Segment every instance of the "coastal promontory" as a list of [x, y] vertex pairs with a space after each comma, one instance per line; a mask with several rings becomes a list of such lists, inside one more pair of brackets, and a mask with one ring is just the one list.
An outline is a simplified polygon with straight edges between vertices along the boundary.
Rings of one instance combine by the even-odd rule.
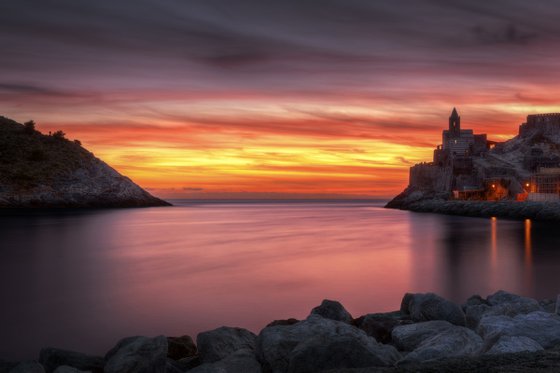
[[487, 140], [487, 134], [477, 134], [471, 129], [463, 129], [458, 111], [454, 108], [449, 118], [449, 128], [442, 130], [442, 143], [434, 149], [432, 161], [417, 164], [410, 168], [409, 184], [405, 190], [388, 203], [386, 207], [422, 212], [431, 212], [456, 215], [488, 217], [501, 217], [515, 219], [560, 220], [560, 113], [528, 115], [526, 121], [519, 126], [518, 135], [507, 141], [501, 142]]
[[78, 140], [69, 141], [61, 130], [45, 135], [36, 130], [35, 123], [31, 121], [21, 124], [4, 117], [0, 117], [0, 208], [48, 208], [71, 207], [133, 207], [166, 206], [170, 204], [155, 197], [96, 157], [82, 146]]

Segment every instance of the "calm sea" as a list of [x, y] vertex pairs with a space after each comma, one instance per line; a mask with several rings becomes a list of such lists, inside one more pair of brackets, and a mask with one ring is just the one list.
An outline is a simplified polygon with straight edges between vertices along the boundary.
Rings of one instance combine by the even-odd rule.
[[355, 317], [365, 313], [398, 310], [403, 293], [433, 291], [458, 302], [475, 293], [483, 295], [502, 289], [538, 298], [555, 298], [560, 291], [560, 236], [558, 224], [444, 216], [383, 209], [381, 202], [281, 203], [189, 203], [175, 201], [176, 207], [137, 209], [79, 211], [38, 211], [30, 213], [4, 211], [0, 213], [0, 359], [36, 358], [41, 347], [52, 346], [99, 354], [113, 346], [120, 337], [135, 335], [191, 335], [223, 325], [244, 327], [256, 332], [272, 320], [291, 317], [303, 318], [324, 298], [340, 300]]

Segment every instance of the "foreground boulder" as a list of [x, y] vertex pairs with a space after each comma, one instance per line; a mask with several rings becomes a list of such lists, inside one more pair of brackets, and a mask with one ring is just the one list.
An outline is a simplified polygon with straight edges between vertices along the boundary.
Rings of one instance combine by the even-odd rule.
[[346, 323], [325, 318], [312, 313], [307, 319], [292, 325], [280, 325], [264, 328], [257, 338], [257, 357], [266, 372], [291, 372], [312, 371], [340, 368], [354, 368], [368, 366], [392, 366], [401, 356], [394, 347], [380, 344], [370, 337], [363, 331]]
[[393, 342], [398, 349], [404, 351], [412, 351], [418, 347], [423, 341], [449, 329], [453, 328], [453, 325], [446, 321], [440, 320], [433, 321], [429, 321], [395, 327], [392, 332], [392, 338]]
[[223, 359], [212, 363], [205, 363], [189, 371], [189, 373], [218, 373], [216, 372], [225, 373], [261, 373], [262, 371], [260, 363], [256, 359], [254, 351], [249, 349], [240, 349], [229, 355]]
[[219, 361], [227, 357], [233, 353], [240, 350], [255, 350], [256, 340], [256, 335], [246, 329], [229, 327], [221, 327], [216, 329], [198, 334], [197, 339], [197, 344], [200, 357], [203, 363], [211, 363]]
[[311, 314], [318, 315], [325, 318], [348, 323], [351, 323], [353, 319], [350, 313], [345, 309], [341, 303], [337, 301], [330, 300], [324, 299], [320, 305], [312, 309]]
[[52, 373], [58, 366], [67, 366], [75, 368], [79, 370], [90, 371], [93, 373], [99, 373], [103, 372], [105, 362], [102, 357], [88, 355], [72, 351], [54, 348], [45, 348], [40, 351], [39, 361], [44, 367], [47, 373]]
[[453, 326], [421, 341], [412, 352], [411, 352], [399, 363], [420, 362], [444, 358], [464, 356], [471, 356], [479, 353], [483, 345], [483, 339], [471, 330], [465, 327]]
[[472, 329], [476, 329], [481, 319], [486, 316], [494, 316], [503, 315], [511, 317], [521, 314], [526, 314], [537, 311], [542, 311], [543, 309], [539, 302], [533, 299], [517, 295], [501, 290], [489, 296], [488, 296], [486, 300], [477, 304], [468, 301], [465, 307], [467, 326]]
[[493, 345], [486, 353], [489, 354], [499, 354], [510, 353], [527, 352], [531, 352], [543, 350], [542, 346], [532, 339], [524, 336], [514, 336], [502, 335]]
[[45, 373], [45, 369], [44, 369], [43, 365], [35, 361], [28, 361], [26, 362], [22, 362], [18, 364], [10, 370], [8, 371], [11, 373]]
[[521, 314], [514, 317], [502, 316], [486, 316], [482, 318], [477, 329], [477, 333], [487, 340], [494, 338], [499, 335], [516, 336], [522, 336], [527, 337], [535, 341], [542, 347], [546, 349], [560, 344], [560, 316], [542, 311], [538, 311], [527, 314]]
[[408, 293], [403, 298], [401, 304], [401, 312], [410, 316], [413, 321], [417, 321], [444, 320], [456, 325], [463, 326], [467, 325], [465, 315], [460, 306], [437, 295], [432, 293], [418, 293], [414, 294]]
[[139, 336], [126, 338], [118, 342], [116, 346], [108, 352], [106, 358], [105, 373], [130, 373], [134, 372], [143, 373], [165, 373], [167, 362], [167, 349], [168, 351], [167, 339], [164, 335], [152, 338]]
[[390, 346], [380, 345], [371, 340], [364, 342], [364, 341], [348, 335], [343, 335], [334, 339], [332, 336], [319, 336], [310, 338], [298, 344], [291, 353], [288, 372], [294, 373], [321, 372], [328, 369], [345, 368], [362, 368], [392, 365], [393, 361], [400, 357], [394, 348]]
[[387, 344], [388, 343], [392, 343], [392, 332], [395, 327], [401, 325], [411, 324], [413, 321], [406, 317], [402, 317], [401, 311], [389, 313], [369, 314], [365, 315], [354, 320], [354, 324], [368, 335], [374, 338], [379, 342]]
[[197, 348], [190, 336], [185, 335], [180, 337], [167, 337], [168, 347], [168, 353], [167, 355], [169, 359], [177, 360], [193, 356], [197, 354]]

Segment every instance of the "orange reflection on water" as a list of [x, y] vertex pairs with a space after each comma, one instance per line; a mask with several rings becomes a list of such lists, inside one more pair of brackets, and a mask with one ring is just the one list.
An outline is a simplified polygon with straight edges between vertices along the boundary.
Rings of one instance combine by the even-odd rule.
[[532, 263], [532, 257], [531, 236], [531, 221], [530, 219], [526, 219], [524, 225], [525, 223], [525, 237], [524, 235], [525, 241], [525, 260], [526, 264], [531, 265]]
[[493, 269], [496, 267], [497, 263], [497, 218], [492, 216], [491, 221], [491, 265]]

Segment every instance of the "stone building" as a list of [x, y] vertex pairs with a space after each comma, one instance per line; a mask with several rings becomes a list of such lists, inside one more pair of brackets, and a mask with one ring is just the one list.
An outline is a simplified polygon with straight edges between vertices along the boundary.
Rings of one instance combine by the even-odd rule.
[[455, 159], [463, 165], [465, 157], [469, 158], [474, 155], [479, 156], [488, 150], [488, 143], [486, 134], [474, 134], [473, 129], [461, 129], [461, 119], [456, 109], [454, 107], [449, 118], [449, 125], [448, 129], [442, 131], [442, 144], [437, 146], [434, 152], [434, 163], [441, 166], [451, 165]]
[[472, 129], [462, 129], [460, 124], [461, 120], [455, 107], [453, 110], [449, 119], [449, 129], [442, 131], [442, 150], [449, 153], [452, 156], [464, 156], [470, 154], [474, 143], [474, 134]]
[[549, 113], [545, 114], [535, 114], [527, 116], [527, 121], [519, 126], [519, 136], [523, 138], [531, 136], [535, 134], [539, 133], [547, 135], [556, 135], [560, 134], [560, 113]]

